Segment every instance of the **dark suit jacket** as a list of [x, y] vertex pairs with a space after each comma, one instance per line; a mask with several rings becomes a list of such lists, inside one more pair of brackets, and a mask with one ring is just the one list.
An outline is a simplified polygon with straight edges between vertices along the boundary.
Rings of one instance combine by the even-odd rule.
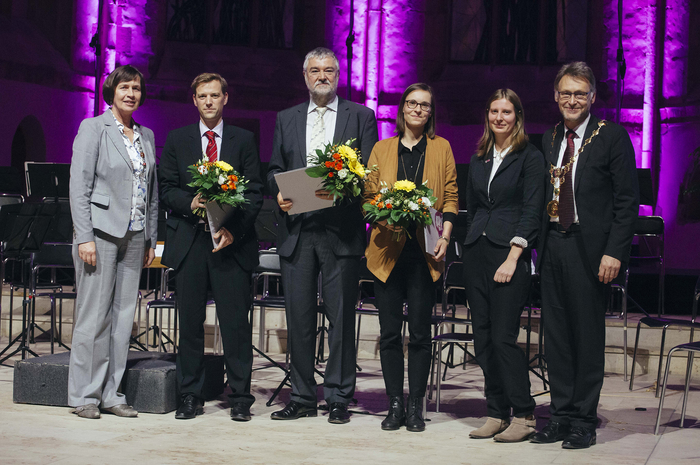
[[512, 239], [517, 236], [526, 239], [529, 247], [533, 248], [540, 228], [545, 185], [545, 171], [543, 154], [533, 145], [528, 143], [524, 149], [506, 155], [493, 179], [489, 193], [488, 183], [493, 165], [493, 148], [482, 158], [478, 158], [476, 154], [471, 158], [467, 188], [467, 226], [468, 230], [465, 245], [473, 243], [485, 232], [488, 239], [498, 245], [509, 247]]
[[[167, 222], [165, 247], [161, 261], [164, 265], [177, 269], [188, 252], [195, 237], [197, 224], [200, 218], [191, 212], [191, 202], [195, 195], [195, 189], [186, 185], [193, 180], [187, 168], [202, 158], [201, 136], [198, 123], [171, 131], [168, 135], [161, 157], [159, 169], [160, 200], [164, 207], [171, 210]], [[234, 242], [217, 253], [234, 258], [243, 269], [252, 270], [258, 263], [257, 252], [258, 246], [254, 226], [255, 219], [262, 205], [262, 182], [260, 176], [259, 160], [252, 133], [234, 126], [224, 125], [221, 148], [219, 159], [228, 163], [249, 181], [245, 195], [249, 202], [228, 219], [223, 226], [233, 234]]]
[[[278, 113], [276, 123], [273, 144], [273, 150], [267, 180], [272, 195], [276, 197], [279, 191], [273, 174], [306, 167], [306, 125], [309, 102], [308, 101]], [[366, 242], [366, 232], [359, 200], [351, 202], [346, 201], [338, 205], [320, 211], [327, 231], [338, 239], [331, 241], [334, 252], [337, 256], [363, 255]], [[361, 105], [339, 98], [338, 111], [333, 142], [345, 142], [352, 138], [356, 139], [352, 146], [360, 150], [364, 164], [368, 160], [372, 149], [378, 138], [376, 118], [373, 111]], [[280, 256], [287, 257], [292, 255], [297, 243], [304, 215], [289, 215], [283, 212], [278, 227], [278, 236], [277, 249]]]
[[[597, 278], [602, 255], [608, 255], [625, 263], [629, 260], [629, 254], [639, 207], [639, 193], [634, 150], [628, 134], [624, 128], [606, 120], [606, 125], [601, 128], [599, 133], [584, 149], [578, 159], [574, 182], [574, 194], [581, 232], [586, 256], [593, 273]], [[547, 170], [551, 164], [556, 165], [565, 131], [565, 127], [563, 123], [543, 134], [543, 145]], [[599, 119], [591, 115], [582, 144], [587, 140], [598, 126]], [[542, 234], [537, 248], [538, 254], [538, 269], [545, 251], [547, 234]], [[553, 198], [553, 185], [547, 181], [544, 206]], [[547, 230], [550, 218], [545, 211], [542, 221], [543, 232]]]

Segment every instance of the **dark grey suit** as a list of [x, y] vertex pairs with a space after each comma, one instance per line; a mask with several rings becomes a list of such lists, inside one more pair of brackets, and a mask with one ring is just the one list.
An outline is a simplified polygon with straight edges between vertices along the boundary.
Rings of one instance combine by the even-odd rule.
[[[318, 272], [322, 273], [322, 289], [325, 308], [329, 321], [329, 358], [325, 372], [324, 395], [327, 402], [348, 404], [353, 397], [355, 384], [354, 330], [355, 323], [354, 308], [359, 277], [359, 260], [366, 246], [366, 229], [358, 201], [344, 201], [340, 205], [316, 212], [300, 215], [283, 214], [278, 229], [278, 252], [282, 258], [281, 262], [284, 285], [292, 369], [292, 400], [311, 406], [316, 406], [316, 383], [314, 377], [314, 344], [316, 332], [316, 297]], [[306, 127], [309, 101], [280, 112], [277, 117], [268, 180], [269, 187], [274, 197], [279, 192], [273, 174], [306, 166]], [[354, 147], [359, 148], [365, 163], [378, 139], [376, 119], [373, 111], [363, 106], [339, 98], [333, 142], [344, 142], [355, 137]]]
[[[132, 163], [111, 111], [107, 111], [100, 116], [84, 120], [74, 141], [70, 182], [70, 203], [74, 227], [73, 258], [76, 271], [77, 296], [68, 386], [68, 404], [74, 407], [92, 403], [107, 408], [126, 403], [123, 394], [117, 393], [125, 368], [136, 303], [145, 247], [156, 247], [158, 197], [155, 164], [155, 148], [153, 132], [140, 125], [141, 145], [145, 155], [147, 193], [144, 232], [128, 231], [132, 197]], [[78, 245], [95, 241], [97, 266], [87, 265], [78, 255]]]

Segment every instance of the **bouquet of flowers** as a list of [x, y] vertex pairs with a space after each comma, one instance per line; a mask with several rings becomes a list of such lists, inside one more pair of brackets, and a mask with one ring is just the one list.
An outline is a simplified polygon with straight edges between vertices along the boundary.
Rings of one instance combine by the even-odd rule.
[[395, 182], [392, 187], [388, 187], [385, 183], [378, 193], [368, 202], [364, 204], [363, 208], [366, 212], [366, 218], [370, 223], [374, 223], [386, 220], [387, 224], [394, 227], [394, 239], [398, 241], [404, 232], [410, 237], [408, 230], [411, 225], [422, 227], [433, 224], [429, 209], [438, 201], [433, 195], [433, 190], [427, 187], [427, 181], [419, 186], [409, 180], [400, 180]]
[[356, 139], [352, 139], [343, 144], [326, 144], [323, 150], [316, 149], [316, 164], [307, 168], [306, 172], [310, 177], [323, 178], [323, 186], [326, 190], [334, 195], [334, 199], [341, 199], [347, 196], [358, 197], [361, 193], [364, 179], [370, 171], [363, 166], [359, 157], [359, 152], [352, 148], [351, 144]]
[[[223, 161], [210, 162], [206, 156], [195, 164], [188, 167], [188, 171], [192, 174], [192, 182], [187, 185], [196, 188], [196, 191], [204, 201], [215, 202], [221, 207], [227, 205], [235, 208], [249, 202], [243, 195], [249, 181], [235, 171], [231, 165]], [[194, 213], [204, 218], [206, 215], [206, 209], [202, 208], [197, 208]]]

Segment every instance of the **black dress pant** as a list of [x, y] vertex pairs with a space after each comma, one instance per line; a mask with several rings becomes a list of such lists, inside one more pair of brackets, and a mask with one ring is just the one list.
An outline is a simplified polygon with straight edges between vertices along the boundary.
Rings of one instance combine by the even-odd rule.
[[536, 404], [530, 393], [530, 384], [526, 354], [517, 344], [521, 314], [526, 301], [531, 280], [528, 266], [529, 254], [524, 253], [518, 261], [510, 283], [497, 283], [494, 279], [495, 273], [508, 256], [511, 248], [494, 244], [486, 236], [482, 236], [475, 242], [464, 248], [464, 271], [467, 298], [472, 316], [476, 358], [484, 373], [488, 417], [510, 420], [511, 412], [514, 417], [524, 417], [533, 413]]
[[605, 287], [593, 273], [585, 252], [580, 232], [562, 233], [550, 229], [542, 259], [541, 272], [542, 312], [544, 320], [545, 350], [551, 393], [550, 411], [552, 421], [593, 429], [597, 426], [597, 407], [603, 382], [605, 361]]
[[179, 351], [177, 357], [177, 378], [180, 395], [190, 394], [198, 398], [203, 399], [204, 371], [204, 327], [208, 290], [210, 287], [214, 298], [221, 332], [228, 383], [231, 389], [229, 403], [240, 402], [250, 405], [256, 400], [250, 393], [252, 362], [252, 331], [249, 315], [251, 304], [251, 273], [242, 269], [234, 259], [223, 255], [224, 250], [214, 253], [210, 232], [199, 230], [188, 253], [181, 264], [176, 277], [178, 310], [180, 322], [179, 337]]
[[375, 277], [374, 286], [380, 325], [380, 356], [383, 375], [388, 396], [402, 397], [404, 382], [404, 360], [402, 332], [404, 299], [408, 305], [408, 315], [407, 319], [410, 336], [408, 346], [408, 369], [409, 395], [415, 397], [424, 397], [431, 363], [431, 315], [435, 300], [434, 284], [423, 253], [413, 233], [413, 239], [408, 239], [402, 252], [385, 284]]
[[317, 296], [319, 271], [322, 279], [321, 286], [324, 307], [329, 324], [328, 333], [329, 352], [324, 377], [324, 397], [327, 403], [343, 403], [347, 405], [353, 398], [356, 380], [355, 333], [355, 307], [359, 277], [360, 256], [336, 256], [332, 248], [333, 236], [326, 233], [324, 225], [312, 219], [305, 219], [294, 253], [289, 257], [281, 259], [282, 280], [284, 287], [286, 314], [291, 361], [292, 400], [310, 406], [317, 406], [317, 386], [314, 372], [317, 323]]

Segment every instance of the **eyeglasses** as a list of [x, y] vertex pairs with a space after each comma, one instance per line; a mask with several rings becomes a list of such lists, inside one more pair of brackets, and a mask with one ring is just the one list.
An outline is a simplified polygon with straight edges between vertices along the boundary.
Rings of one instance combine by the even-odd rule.
[[588, 96], [592, 93], [592, 91], [586, 92], [574, 92], [574, 93], [566, 91], [562, 92], [557, 92], [557, 96], [558, 94], [559, 99], [563, 99], [565, 101], [570, 101], [572, 95], [576, 100], [581, 102], [587, 100]]
[[420, 106], [421, 110], [428, 112], [430, 111], [432, 107], [431, 104], [427, 103], [418, 103], [417, 101], [413, 100], [407, 100], [406, 102], [405, 100], [406, 107], [411, 110], [416, 109], [417, 106]]

